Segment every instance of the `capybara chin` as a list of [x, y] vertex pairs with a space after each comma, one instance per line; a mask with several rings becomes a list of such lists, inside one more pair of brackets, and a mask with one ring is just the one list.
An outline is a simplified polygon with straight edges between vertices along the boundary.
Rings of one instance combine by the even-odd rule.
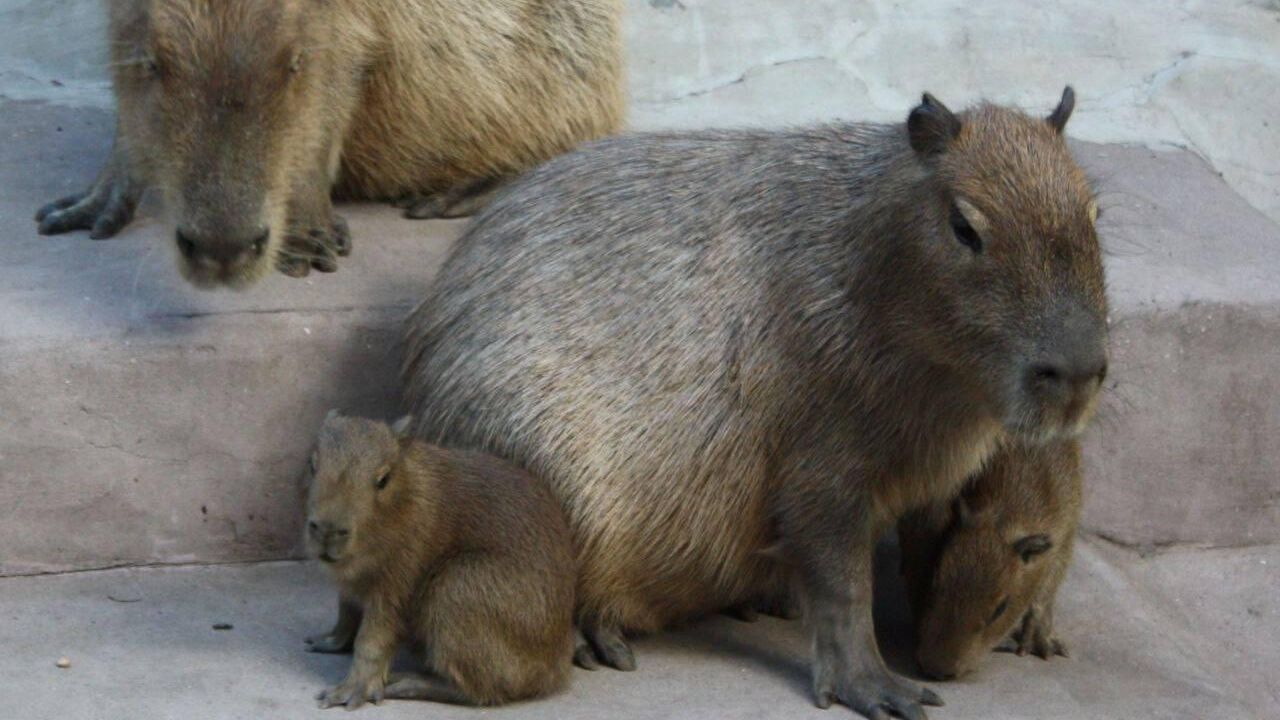
[[1038, 445], [1013, 444], [999, 450], [984, 470], [969, 481], [959, 497], [911, 511], [897, 523], [904, 572], [915, 622], [917, 663], [927, 676], [945, 680], [969, 674], [992, 649], [1008, 649], [1045, 658], [1067, 654], [1066, 645], [1054, 635], [1053, 608], [1057, 592], [1069, 565], [1081, 506], [1080, 448], [1075, 438]]
[[[344, 705], [349, 709], [384, 698], [428, 700], [460, 704], [491, 705], [550, 693], [567, 681], [573, 648], [574, 560], [570, 535], [555, 497], [545, 483], [503, 461], [487, 455], [443, 449], [407, 437], [407, 418], [392, 427], [372, 420], [344, 417], [333, 411], [326, 417], [311, 460], [306, 539], [309, 553], [319, 560], [340, 590], [339, 619], [329, 634], [308, 639], [311, 651], [355, 653], [347, 679], [319, 696], [322, 706]], [[414, 645], [426, 672], [391, 672], [391, 661], [402, 641]]]
[[333, 269], [351, 247], [347, 224], [332, 210], [331, 191], [351, 198], [407, 200], [409, 217], [467, 214], [500, 182], [582, 142], [616, 131], [624, 115], [618, 0], [109, 0], [109, 36], [117, 110], [116, 138], [111, 156], [90, 189], [48, 204], [35, 215], [42, 235], [89, 228], [92, 238], [110, 237], [130, 221], [144, 187], [157, 186], [172, 219], [181, 272], [197, 286], [245, 286], [275, 267], [292, 276]]
[[1047, 119], [987, 104], [956, 115], [928, 94], [902, 125], [837, 124], [785, 131], [714, 131], [623, 136], [586, 145], [521, 177], [477, 217], [457, 243], [408, 329], [404, 380], [422, 438], [494, 451], [550, 481], [566, 509], [580, 558], [579, 625], [606, 662], [630, 662], [622, 632], [653, 630], [681, 618], [741, 604], [776, 586], [775, 563], [795, 571], [813, 634], [813, 690], [820, 706], [839, 701], [868, 716], [888, 711], [914, 718], [937, 696], [888, 672], [877, 651], [871, 619], [871, 553], [876, 540], [905, 510], [952, 496], [1008, 435], [1033, 444], [1076, 434], [1087, 420], [1106, 366], [1106, 299], [1092, 192], [1061, 135], [1074, 98], [1069, 89]]

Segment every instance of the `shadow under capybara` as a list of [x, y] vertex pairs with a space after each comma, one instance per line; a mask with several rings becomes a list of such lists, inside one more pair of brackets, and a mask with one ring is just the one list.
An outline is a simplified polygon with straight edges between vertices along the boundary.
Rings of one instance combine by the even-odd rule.
[[1073, 438], [1043, 445], [1012, 445], [997, 452], [986, 469], [975, 476], [953, 502], [941, 502], [909, 512], [897, 523], [903, 570], [914, 616], [917, 661], [925, 675], [945, 681], [971, 672], [987, 653], [998, 647], [1045, 658], [1067, 654], [1066, 645], [1053, 634], [1053, 608], [1056, 594], [1069, 566], [1082, 498], [1079, 443]]
[[871, 614], [871, 557], [876, 540], [907, 510], [953, 496], [1007, 436], [1032, 444], [1077, 435], [1091, 415], [1106, 367], [1106, 300], [1093, 194], [1061, 135], [1074, 103], [1070, 88], [1047, 119], [984, 103], [957, 115], [928, 94], [903, 124], [838, 124], [791, 130], [637, 134], [594, 142], [525, 174], [479, 215], [458, 242], [408, 326], [404, 377], [419, 436], [449, 445], [477, 447], [514, 461], [551, 483], [566, 511], [580, 559], [578, 625], [607, 664], [632, 666], [623, 633], [652, 631], [676, 620], [748, 602], [775, 583], [777, 564], [795, 571], [813, 641], [813, 688], [818, 705], [839, 701], [870, 717], [888, 711], [919, 719], [938, 696], [886, 670], [876, 645]]
[[[557, 501], [546, 484], [500, 459], [478, 453], [446, 450], [407, 437], [407, 417], [392, 427], [372, 420], [344, 417], [332, 410], [325, 420], [312, 457], [307, 508], [307, 546], [339, 587], [339, 621], [330, 633], [307, 640], [312, 651], [355, 653], [347, 679], [319, 696], [323, 706], [345, 705], [349, 709], [384, 698], [490, 705], [547, 694], [563, 686], [569, 675], [572, 651], [575, 568], [570, 534]], [[427, 672], [391, 672], [392, 661], [400, 641], [412, 641]]]
[[276, 267], [290, 276], [332, 270], [351, 247], [346, 223], [332, 210], [331, 191], [353, 199], [408, 199], [413, 218], [469, 213], [490, 187], [584, 141], [616, 132], [624, 118], [619, 0], [219, 0], [109, 0], [109, 33], [118, 122], [112, 154], [89, 190], [47, 204], [36, 217], [43, 235], [87, 228], [94, 239], [111, 236], [129, 222], [145, 186], [157, 185], [173, 220], [181, 270], [194, 284], [244, 286]]

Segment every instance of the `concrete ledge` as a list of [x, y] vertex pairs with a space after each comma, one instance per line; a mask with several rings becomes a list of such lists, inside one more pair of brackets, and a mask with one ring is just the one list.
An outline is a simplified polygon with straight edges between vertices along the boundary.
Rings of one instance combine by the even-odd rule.
[[[149, 563], [204, 562], [284, 558], [296, 554], [299, 470], [319, 418], [330, 405], [376, 414], [393, 413], [399, 324], [439, 265], [461, 224], [406, 221], [385, 205], [344, 207], [356, 236], [354, 253], [337, 274], [299, 281], [277, 276], [244, 293], [196, 292], [179, 279], [160, 223], [144, 217], [119, 239], [92, 243], [82, 234], [41, 239], [29, 217], [39, 204], [89, 183], [109, 143], [111, 118], [106, 112], [0, 101], [0, 188], [0, 408], [0, 575]], [[1221, 546], [1280, 543], [1280, 483], [1273, 465], [1280, 452], [1280, 298], [1280, 232], [1192, 154], [1080, 143], [1079, 158], [1101, 182], [1113, 304], [1114, 385], [1088, 449], [1087, 527], [1118, 542], [1143, 548], [1177, 544]]]

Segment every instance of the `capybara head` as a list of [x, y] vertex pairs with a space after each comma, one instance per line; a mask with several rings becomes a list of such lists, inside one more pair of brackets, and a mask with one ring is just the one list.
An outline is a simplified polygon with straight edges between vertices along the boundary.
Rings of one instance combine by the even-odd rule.
[[120, 126], [128, 134], [120, 139], [144, 158], [173, 218], [181, 271], [194, 284], [244, 286], [269, 270], [282, 243], [288, 194], [305, 158], [319, 156], [324, 109], [317, 103], [322, 70], [314, 67], [307, 54], [326, 39], [312, 37], [326, 3], [303, 0], [122, 0], [113, 7], [112, 29], [116, 55], [115, 81]]
[[974, 669], [979, 661], [1010, 633], [1029, 608], [1044, 580], [1048, 567], [1048, 555], [1055, 545], [1048, 528], [1028, 528], [1001, 522], [996, 513], [986, 509], [969, 509], [963, 496], [955, 502], [954, 524], [939, 552], [924, 607], [916, 612], [917, 660], [923, 672], [929, 677], [946, 680], [965, 675]]
[[893, 263], [910, 269], [914, 282], [900, 275], [907, 304], [901, 336], [935, 365], [956, 370], [959, 377], [967, 378], [1010, 433], [1024, 441], [1038, 442], [1078, 434], [1090, 416], [1107, 366], [1107, 311], [1100, 246], [1095, 230], [1096, 204], [1085, 175], [1071, 158], [1062, 133], [1075, 101], [1068, 87], [1055, 111], [1046, 118], [1034, 118], [1014, 110], [986, 104], [956, 115], [929, 94], [909, 115], [907, 127], [911, 147], [932, 171], [931, 196], [919, 210], [924, 236], [941, 240], [903, 246]]
[[341, 416], [335, 409], [326, 416], [310, 459], [305, 538], [308, 551], [335, 573], [350, 577], [358, 575], [385, 550], [390, 551], [379, 539], [384, 532], [391, 529], [408, 504], [407, 500], [414, 491], [403, 460], [409, 418], [403, 418], [393, 426], [373, 420]]

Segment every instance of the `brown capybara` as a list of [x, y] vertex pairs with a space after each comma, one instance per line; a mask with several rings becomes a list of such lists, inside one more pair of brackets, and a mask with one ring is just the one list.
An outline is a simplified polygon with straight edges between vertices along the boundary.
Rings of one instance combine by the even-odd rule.
[[749, 601], [776, 588], [778, 564], [795, 570], [813, 640], [813, 688], [818, 705], [839, 701], [868, 716], [894, 711], [914, 720], [937, 695], [887, 671], [877, 649], [871, 617], [871, 561], [874, 544], [909, 509], [952, 496], [1008, 436], [1033, 444], [1077, 435], [1090, 417], [1107, 363], [1104, 278], [1092, 193], [1061, 134], [1074, 102], [1070, 89], [1047, 119], [984, 103], [957, 115], [928, 94], [902, 124], [834, 124], [803, 129], [640, 134], [596, 141], [525, 174], [472, 221], [408, 325], [404, 378], [417, 434], [431, 441], [494, 452], [548, 480], [565, 508], [580, 557], [578, 625], [605, 662], [627, 668], [634, 662], [623, 636]]
[[915, 620], [918, 664], [927, 676], [948, 680], [971, 672], [988, 652], [998, 647], [1045, 658], [1067, 654], [1066, 646], [1053, 632], [1053, 603], [1069, 564], [1081, 507], [1080, 449], [1075, 439], [1040, 445], [1014, 445], [998, 451], [986, 469], [971, 479], [957, 499], [910, 512], [897, 523], [904, 572]]
[[[347, 679], [318, 696], [323, 706], [345, 705], [348, 709], [389, 697], [487, 706], [547, 694], [563, 686], [568, 677], [573, 646], [574, 559], [569, 532], [557, 501], [546, 484], [505, 462], [487, 455], [443, 449], [406, 437], [407, 417], [392, 427], [371, 420], [343, 417], [332, 410], [325, 420], [312, 458], [307, 513], [306, 543], [339, 588], [339, 618], [331, 633], [307, 640], [312, 651], [355, 653]], [[426, 673], [390, 671], [398, 644], [407, 640], [419, 650]]]
[[490, 187], [583, 141], [615, 132], [624, 115], [619, 0], [109, 0], [109, 33], [117, 111], [116, 137], [111, 156], [90, 189], [45, 205], [36, 216], [43, 235], [87, 228], [94, 239], [112, 236], [129, 221], [145, 187], [158, 187], [174, 224], [181, 271], [195, 284], [244, 286], [276, 267], [290, 276], [332, 270], [351, 247], [347, 225], [331, 206], [331, 190], [346, 198], [407, 199], [412, 218], [469, 213]]

